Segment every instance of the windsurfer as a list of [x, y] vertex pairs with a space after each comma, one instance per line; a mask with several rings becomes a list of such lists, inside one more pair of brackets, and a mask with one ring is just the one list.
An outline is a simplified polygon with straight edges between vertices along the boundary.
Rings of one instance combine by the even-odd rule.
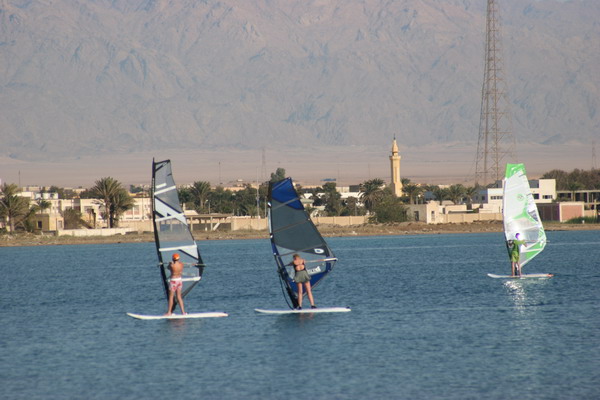
[[520, 245], [526, 246], [526, 242], [524, 240], [520, 240], [520, 234], [516, 233], [514, 240], [508, 240], [508, 247], [510, 254], [511, 264], [512, 276], [521, 276], [520, 255]]
[[170, 316], [174, 310], [174, 300], [175, 294], [177, 297], [177, 301], [180, 307], [183, 315], [187, 314], [184, 309], [184, 304], [182, 294], [183, 283], [182, 280], [182, 273], [184, 266], [179, 260], [180, 258], [179, 254], [175, 253], [172, 257], [173, 261], [169, 263], [168, 269], [170, 270], [171, 274], [169, 280], [168, 312], [164, 315]]
[[316, 308], [313, 297], [311, 288], [310, 277], [305, 267], [305, 260], [301, 258], [299, 254], [294, 254], [292, 263], [294, 267], [295, 271], [294, 281], [297, 285], [298, 291], [298, 309], [302, 309], [303, 292], [303, 288], [306, 288], [307, 295], [311, 304], [311, 308]]

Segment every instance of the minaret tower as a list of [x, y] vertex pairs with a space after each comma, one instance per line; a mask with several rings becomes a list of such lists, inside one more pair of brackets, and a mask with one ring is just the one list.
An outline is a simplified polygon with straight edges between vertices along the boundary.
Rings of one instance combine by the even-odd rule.
[[394, 137], [392, 147], [392, 155], [388, 158], [390, 159], [391, 173], [391, 187], [394, 194], [399, 197], [402, 196], [402, 184], [400, 176], [400, 161], [401, 157], [399, 154], [398, 147], [395, 136]]

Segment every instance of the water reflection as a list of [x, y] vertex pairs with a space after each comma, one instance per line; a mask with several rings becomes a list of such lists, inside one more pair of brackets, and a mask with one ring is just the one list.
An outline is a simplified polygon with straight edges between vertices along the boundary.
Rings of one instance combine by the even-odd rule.
[[178, 336], [184, 334], [187, 330], [187, 324], [185, 324], [191, 321], [189, 321], [185, 319], [169, 319], [165, 321], [166, 323], [164, 329], [167, 332], [171, 334], [176, 334], [176, 336]]
[[507, 280], [504, 285], [512, 300], [517, 310], [523, 312], [526, 305], [527, 295], [522, 281], [514, 279], [515, 280]]

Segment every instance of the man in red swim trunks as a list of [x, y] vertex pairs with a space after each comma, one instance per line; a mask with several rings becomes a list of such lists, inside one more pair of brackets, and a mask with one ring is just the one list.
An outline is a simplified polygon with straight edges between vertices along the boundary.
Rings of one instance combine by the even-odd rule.
[[168, 312], [164, 315], [168, 316], [172, 315], [172, 312], [174, 308], [174, 296], [177, 295], [177, 301], [180, 307], [183, 315], [187, 314], [184, 309], [184, 304], [182, 294], [183, 283], [182, 280], [182, 273], [184, 265], [179, 261], [180, 255], [176, 253], [171, 257], [173, 261], [169, 263], [168, 269], [170, 270], [171, 274], [169, 280]]

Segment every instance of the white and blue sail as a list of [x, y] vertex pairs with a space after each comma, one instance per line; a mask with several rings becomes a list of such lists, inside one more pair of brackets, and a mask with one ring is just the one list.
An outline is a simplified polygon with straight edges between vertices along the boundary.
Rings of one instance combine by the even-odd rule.
[[184, 266], [183, 275], [183, 286], [182, 295], [186, 296], [201, 279], [204, 267], [200, 252], [191, 232], [179, 201], [178, 193], [172, 173], [170, 160], [155, 162], [153, 159], [152, 194], [153, 218], [155, 241], [158, 258], [158, 262], [165, 294], [169, 295], [169, 287], [168, 282], [170, 274], [168, 267], [174, 253], [178, 253]]
[[290, 301], [290, 307], [294, 308], [298, 306], [297, 289], [296, 284], [293, 280], [295, 272], [292, 265], [293, 255], [298, 253], [306, 262], [305, 267], [311, 279], [311, 285], [315, 286], [323, 280], [331, 271], [337, 259], [311, 220], [302, 203], [290, 177], [277, 182], [271, 182], [269, 186], [269, 223], [270, 237], [273, 253], [277, 266], [278, 274]]
[[526, 246], [520, 246], [520, 266], [524, 266], [535, 257], [542, 252], [546, 245], [546, 236], [529, 184], [523, 164], [507, 164], [504, 182], [503, 197], [503, 218], [506, 241], [515, 240], [516, 233], [520, 233], [520, 239], [526, 242]]

